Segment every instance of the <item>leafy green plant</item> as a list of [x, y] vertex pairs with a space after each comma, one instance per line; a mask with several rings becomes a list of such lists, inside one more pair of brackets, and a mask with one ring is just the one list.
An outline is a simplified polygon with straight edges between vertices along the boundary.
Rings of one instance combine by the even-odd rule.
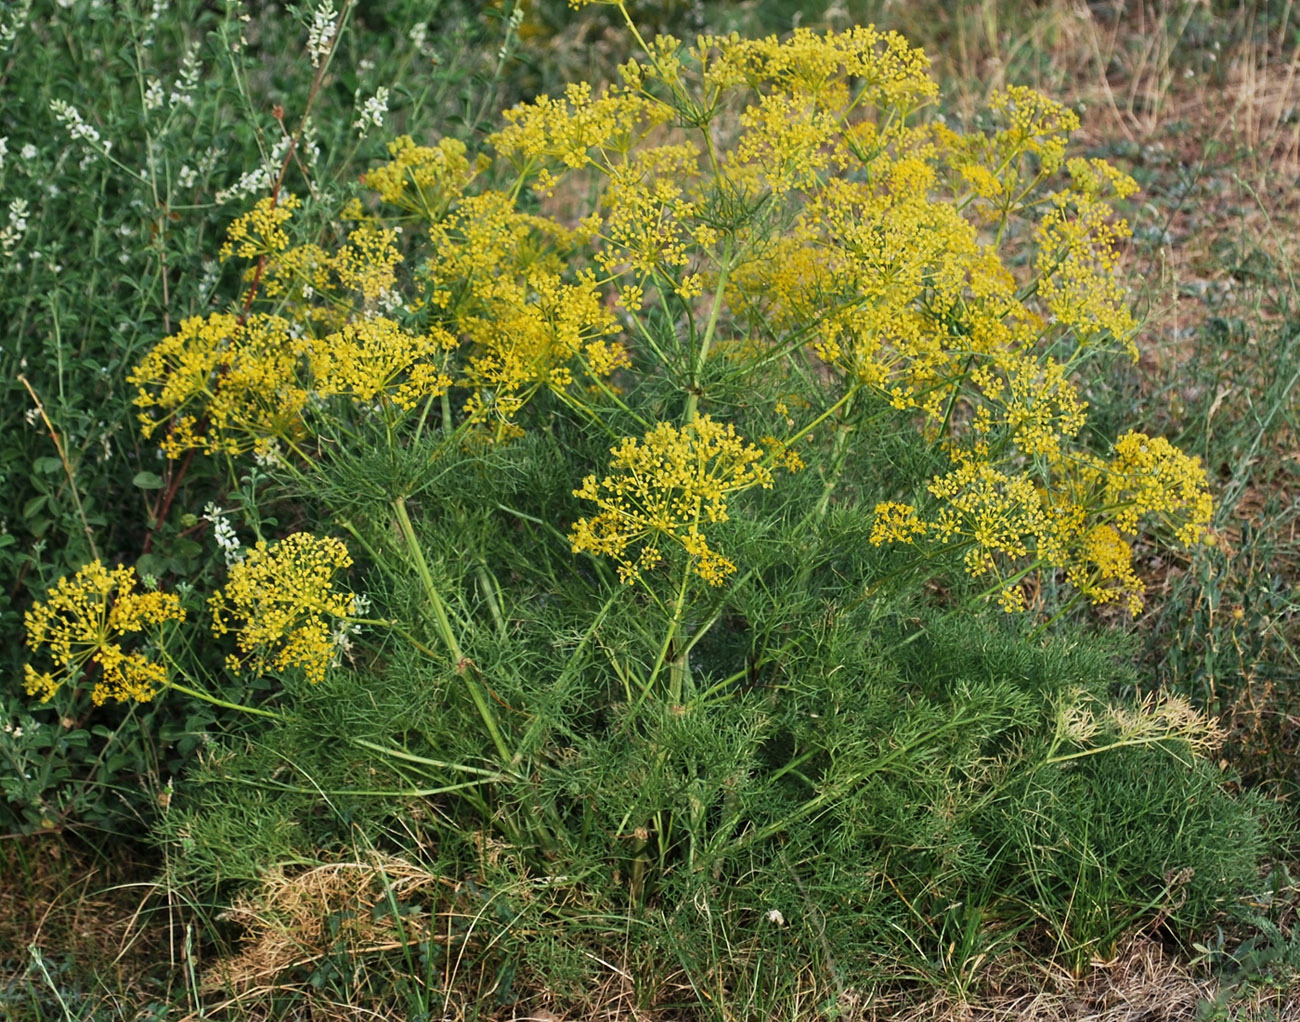
[[[493, 997], [509, 1003], [521, 971], [582, 982], [581, 949], [612, 925], [648, 973], [645, 1001], [682, 976], [700, 1004], [725, 1002], [746, 975], [754, 1008], [810, 985], [831, 1008], [862, 984], [917, 981], [968, 991], [1003, 949], [1037, 947], [1080, 972], [1143, 927], [1184, 938], [1206, 925], [1250, 877], [1267, 845], [1258, 801], [1230, 798], [1204, 757], [1219, 737], [1213, 724], [1175, 696], [1117, 697], [1135, 686], [1106, 640], [1063, 620], [1078, 605], [1144, 607], [1138, 544], [1198, 545], [1213, 511], [1202, 464], [1162, 438], [1130, 430], [1108, 438], [1089, 420], [1080, 382], [1105, 358], [1137, 356], [1138, 323], [1116, 271], [1133, 181], [1103, 161], [1068, 156], [1074, 113], [1028, 88], [998, 91], [982, 128], [958, 131], [925, 114], [938, 95], [920, 50], [873, 28], [763, 40], [644, 38], [616, 3], [642, 55], [603, 93], [581, 83], [512, 107], [487, 141], [393, 139], [357, 188], [293, 163], [312, 137], [305, 114], [219, 246], [232, 301], [175, 318], [124, 375], [158, 471], [134, 477], [157, 496], [139, 575], [94, 551], [26, 610], [31, 696], [206, 706], [214, 725], [155, 824], [172, 884], [205, 901], [252, 891], [278, 870], [277, 901], [366, 845], [389, 857], [338, 903], [313, 901], [317, 942], [276, 969], [387, 953], [421, 1013], [435, 1006], [434, 980], [469, 956]], [[352, 9], [311, 12], [309, 112]], [[411, 919], [441, 914], [468, 922], [438, 947]], [[428, 885], [398, 901], [391, 877], [417, 859]], [[363, 908], [386, 919], [383, 940], [356, 935]], [[185, 551], [204, 562], [203, 578], [178, 586]], [[347, 986], [324, 967], [290, 983]], [[357, 124], [376, 126], [378, 91]]]
[[[434, 33], [427, 5], [367, 4], [364, 11], [335, 6], [336, 47], [320, 67], [303, 52], [315, 14], [258, 9], [252, 18], [240, 3], [193, 6], [186, 16], [160, 5], [79, 0], [69, 4], [9, 4], [0, 23], [0, 77], [7, 113], [0, 159], [0, 313], [8, 324], [1, 359], [0, 476], [8, 499], [0, 530], [0, 624], [16, 635], [31, 601], [63, 575], [97, 557], [107, 569], [125, 560], [142, 575], [207, 585], [221, 559], [202, 539], [204, 505], [218, 495], [228, 507], [234, 496], [209, 465], [190, 466], [188, 491], [177, 499], [165, 460], [142, 444], [125, 374], [156, 339], [187, 317], [210, 310], [236, 283], [215, 257], [223, 229], [249, 197], [269, 187], [284, 165], [291, 126], [308, 117], [290, 169], [328, 187], [351, 176], [357, 155], [383, 152], [375, 118], [395, 127], [431, 122], [473, 133], [477, 108], [507, 88], [502, 72], [516, 60], [517, 38], [508, 22], [483, 16], [473, 5], [442, 4]], [[207, 706], [95, 707], [91, 684], [68, 686], [48, 704], [31, 703], [11, 687], [0, 698], [6, 785], [0, 820], [3, 833], [77, 826], [137, 831], [167, 778], [183, 770], [209, 729], [225, 730], [235, 719]], [[240, 521], [262, 527], [256, 504], [243, 503]], [[25, 654], [10, 647], [6, 667], [20, 673]], [[231, 683], [224, 693], [238, 701], [244, 686]], [[389, 93], [386, 111], [375, 100], [381, 86]]]

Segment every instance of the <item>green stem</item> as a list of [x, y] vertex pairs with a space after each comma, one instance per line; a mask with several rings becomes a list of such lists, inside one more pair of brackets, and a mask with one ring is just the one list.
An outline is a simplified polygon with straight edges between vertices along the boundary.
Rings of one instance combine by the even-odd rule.
[[[482, 782], [476, 780], [432, 788], [419, 788], [403, 790], [378, 790], [356, 789], [330, 790], [314, 787], [297, 786], [281, 782], [265, 781], [242, 778], [238, 783], [245, 786], [270, 790], [322, 795], [393, 798], [425, 798], [476, 787]], [[505, 775], [496, 775], [496, 779], [501, 780], [505, 779]]]
[[509, 630], [504, 617], [497, 596], [499, 590], [494, 579], [490, 575], [485, 565], [481, 563], [476, 568], [476, 576], [484, 599], [500, 635], [504, 637]]
[[[960, 394], [960, 388], [954, 382], [945, 410], [939, 431], [939, 437], [943, 436], [947, 433], [955, 407]], [[974, 355], [969, 355], [965, 361], [959, 378], [964, 380], [974, 360]]]
[[394, 758], [422, 765], [472, 774], [490, 780], [505, 780], [509, 776], [497, 771], [446, 762], [416, 755], [405, 750], [383, 745], [359, 738], [353, 738], [349, 741], [357, 746], [381, 753]]
[[433, 610], [439, 634], [453, 660], [459, 665], [464, 659], [464, 655], [454, 633], [444, 603], [440, 597], [407, 511], [404, 499], [399, 497], [392, 502], [398, 525]]
[[[645, 419], [628, 406], [626, 402], [613, 390], [609, 386], [606, 381], [592, 372], [585, 358], [579, 353], [578, 358], [595, 386], [622, 411], [633, 419], [639, 426], [648, 431], [651, 427], [650, 422]], [[583, 405], [581, 410], [591, 415], [604, 427], [604, 424], [595, 414]]]
[[283, 715], [272, 711], [227, 701], [173, 681], [167, 681], [167, 687], [181, 693], [222, 708], [236, 710], [281, 721], [286, 719]]
[[1057, 613], [1037, 627], [1030, 635], [1028, 641], [1032, 643], [1037, 641], [1049, 627], [1069, 612], [1082, 598], [1084, 594], [1078, 591]]
[[682, 417], [685, 424], [693, 421], [696, 415], [700, 393], [700, 384], [710, 347], [715, 333], [723, 302], [728, 275], [731, 267], [732, 241], [729, 236], [725, 242], [717, 285], [705, 332], [696, 355], [686, 407]]
[[[578, 674], [581, 663], [580, 659], [590, 641], [621, 594], [619, 590], [615, 590], [592, 621], [553, 684], [551, 689], [557, 696], [566, 692], [570, 679]], [[547, 725], [545, 718], [539, 714], [534, 719], [522, 739], [510, 765], [517, 766], [525, 751], [530, 748]]]
[[975, 595], [970, 602], [972, 606], [988, 599], [994, 594], [1004, 591], [1008, 587], [1016, 584], [1048, 562], [1042, 557], [1036, 559], [1015, 574], [998, 582]]
[[399, 497], [391, 502], [399, 527], [431, 605], [442, 640], [453, 660], [458, 674], [464, 678], [467, 690], [504, 763], [511, 762], [513, 757], [480, 684], [470, 676], [470, 670], [477, 674], [477, 667], [467, 660], [455, 636], [443, 601], [439, 593], [407, 512], [404, 499]]
[[832, 444], [831, 468], [825, 480], [822, 494], [815, 509], [815, 518], [819, 521], [825, 517], [834, 491], [842, 475], [848, 448], [848, 437], [852, 429], [849, 420], [853, 410], [853, 396], [856, 391], [850, 390], [842, 404], [839, 417], [839, 423]]
[[1094, 747], [1069, 754], [1050, 756], [1043, 762], [1048, 765], [1055, 765], [1126, 747], [1144, 746], [1177, 739], [1179, 735], [1166, 733], [1147, 737], [1123, 739], [1103, 746]]
[[[683, 570], [682, 580], [671, 619], [654, 666], [646, 683], [645, 693], [642, 698], [651, 690], [657, 677], [664, 665], [669, 650], [674, 642], [679, 636], [689, 578], [689, 567]], [[679, 673], [680, 668], [675, 659], [674, 664], [670, 672], [670, 684], [669, 695], [674, 703], [680, 703], [682, 679]]]
[[783, 446], [788, 447], [792, 446], [851, 401], [863, 384], [855, 382], [850, 388], [840, 399], [795, 434], [783, 441]]

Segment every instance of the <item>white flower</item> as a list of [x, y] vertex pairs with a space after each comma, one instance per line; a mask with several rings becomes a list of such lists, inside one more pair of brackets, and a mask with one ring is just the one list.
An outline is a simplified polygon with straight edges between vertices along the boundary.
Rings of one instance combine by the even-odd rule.
[[198, 58], [198, 43], [192, 43], [187, 49], [182, 61], [181, 73], [169, 95], [169, 105], [174, 108], [179, 105], [193, 106], [193, 94], [197, 88], [200, 70]]
[[253, 454], [253, 460], [259, 467], [268, 468], [275, 468], [283, 463], [278, 440], [273, 439], [268, 442], [264, 450], [254, 449]]
[[361, 98], [361, 91], [357, 90], [355, 97], [359, 114], [358, 119], [354, 122], [353, 127], [359, 129], [362, 136], [366, 135], [370, 127], [383, 128], [384, 115], [388, 110], [389, 90], [384, 86], [379, 86], [374, 96], [368, 98], [362, 103]]
[[221, 203], [251, 195], [269, 191], [287, 152], [290, 142], [290, 138], [280, 138], [271, 149], [267, 162], [262, 166], [246, 173], [231, 187], [217, 192], [216, 200]]
[[55, 99], [50, 102], [50, 107], [56, 118], [68, 131], [73, 139], [85, 143], [87, 151], [79, 166], [83, 169], [99, 154], [108, 155], [112, 147], [112, 141], [101, 141], [101, 137], [97, 129], [85, 121], [78, 110], [63, 100]]
[[202, 518], [213, 525], [214, 540], [222, 551], [228, 567], [243, 560], [244, 552], [232, 525], [226, 515], [229, 513], [210, 502], [205, 507], [205, 512]]
[[0, 19], [0, 43], [7, 44], [14, 42], [19, 27], [29, 23], [31, 0], [21, 0], [21, 2], [8, 5], [3, 15]]
[[332, 0], [327, 0], [315, 10], [308, 40], [308, 50], [313, 67], [319, 67], [320, 62], [329, 52], [332, 46], [337, 25], [336, 14]]
[[25, 199], [15, 198], [9, 203], [9, 223], [0, 229], [0, 255], [7, 259], [12, 256], [17, 246], [26, 232], [28, 224], [28, 207]]
[[143, 97], [144, 107], [146, 111], [150, 111], [160, 108], [163, 104], [163, 89], [162, 82], [156, 78], [150, 78]]
[[20, 153], [24, 160], [30, 161], [36, 158], [37, 154], [37, 149], [33, 144], [29, 143], [24, 145]]

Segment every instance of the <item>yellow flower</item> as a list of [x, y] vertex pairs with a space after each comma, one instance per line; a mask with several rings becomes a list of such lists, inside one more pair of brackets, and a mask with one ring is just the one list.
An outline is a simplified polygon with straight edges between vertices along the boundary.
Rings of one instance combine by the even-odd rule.
[[1123, 533], [1136, 534], [1140, 517], [1155, 516], [1173, 527], [1179, 541], [1188, 547], [1197, 543], [1203, 536], [1212, 516], [1213, 506], [1204, 470], [1198, 458], [1186, 455], [1164, 439], [1130, 431], [1118, 439], [1114, 458], [1104, 469], [1105, 502], [1119, 510], [1114, 523]]
[[256, 313], [244, 319], [223, 312], [183, 320], [178, 332], [158, 343], [132, 371], [127, 381], [138, 388], [134, 404], [142, 410], [138, 417], [146, 439], [165, 426], [170, 426], [159, 446], [173, 460], [191, 448], [210, 453], [238, 454], [251, 448], [264, 453], [278, 440], [296, 440], [304, 431], [301, 416], [309, 395], [299, 379], [301, 345], [293, 337], [289, 322], [279, 317]]
[[915, 508], [910, 505], [896, 502], [881, 502], [875, 506], [875, 520], [869, 540], [872, 545], [879, 546], [887, 542], [896, 542], [909, 543], [927, 532], [927, 525], [919, 519]]
[[243, 659], [234, 655], [227, 658], [228, 670], [239, 671], [249, 662], [254, 670], [301, 668], [312, 683], [321, 681], [336, 652], [334, 624], [354, 617], [355, 596], [332, 590], [334, 574], [353, 563], [342, 541], [295, 532], [272, 546], [261, 540], [243, 561], [231, 566], [228, 584], [209, 599], [215, 635], [235, 632]]
[[56, 665], [56, 671], [37, 672], [30, 663], [24, 666], [27, 692], [47, 702], [63, 684], [90, 678], [99, 667], [91, 695], [96, 706], [109, 699], [149, 701], [167, 682], [167, 669], [138, 650], [125, 650], [120, 640], [140, 632], [157, 631], [167, 621], [183, 621], [186, 615], [176, 596], [160, 592], [136, 592], [135, 569], [121, 566], [108, 571], [96, 560], [78, 570], [72, 578], [62, 577], [43, 601], [38, 601], [24, 614], [28, 646], [34, 651], [43, 647]]
[[1007, 121], [1006, 126], [995, 138], [1003, 162], [1007, 162], [1027, 153], [1038, 155], [1046, 172], [1053, 173], [1061, 166], [1070, 134], [1078, 130], [1080, 123], [1077, 115], [1059, 103], [1028, 87], [1011, 86], [994, 94], [989, 105]]
[[591, 273], [580, 273], [575, 283], [566, 283], [558, 274], [537, 270], [521, 282], [507, 276], [480, 282], [475, 289], [481, 313], [461, 320], [470, 342], [463, 379], [457, 383], [473, 391], [464, 408], [472, 419], [509, 428], [524, 405], [541, 390], [567, 393], [577, 379], [602, 380], [629, 361], [622, 344], [605, 339], [616, 330], [616, 319], [603, 301]]
[[227, 239], [220, 252], [220, 256], [223, 261], [235, 255], [245, 259], [252, 259], [281, 252], [288, 248], [289, 238], [283, 226], [292, 218], [293, 210], [299, 207], [299, 201], [293, 194], [285, 193], [278, 198], [269, 196], [258, 201], [252, 210], [232, 222], [227, 231]]
[[311, 344], [310, 365], [316, 392], [323, 397], [339, 394], [348, 396], [356, 403], [367, 403], [382, 399], [409, 410], [424, 398], [441, 396], [451, 385], [451, 378], [441, 369], [440, 358], [457, 346], [450, 334], [436, 327], [421, 335], [408, 334], [393, 320], [377, 317], [349, 324], [341, 330]]
[[686, 267], [698, 208], [685, 186], [699, 178], [699, 149], [691, 143], [641, 148], [623, 164], [611, 168], [604, 198], [605, 232], [609, 244], [595, 255], [598, 261], [610, 274], [629, 268], [638, 277], [650, 276], [658, 268]]
[[403, 259], [396, 247], [397, 230], [383, 229], [368, 223], [364, 223], [349, 234], [347, 244], [340, 247], [329, 260], [329, 264], [343, 289], [360, 293], [364, 307], [370, 308], [381, 299], [388, 298], [396, 285], [396, 267]]
[[[610, 556], [619, 564], [620, 579], [631, 585], [663, 559], [659, 544], [664, 538], [679, 544], [690, 557], [691, 570], [711, 585], [721, 585], [736, 569], [735, 564], [711, 548], [699, 526], [727, 520], [727, 497], [755, 486], [772, 487], [772, 474], [761, 462], [763, 452], [738, 438], [733, 427], [702, 416], [680, 428], [661, 422], [640, 439], [626, 438], [612, 450], [611, 473], [600, 480], [589, 475], [574, 495], [595, 502], [601, 510], [595, 517], [579, 519], [570, 533], [573, 553], [588, 552]], [[628, 547], [643, 543], [639, 554], [630, 557]]]
[[1053, 204], [1036, 228], [1038, 251], [1035, 262], [1038, 295], [1058, 323], [1077, 330], [1084, 341], [1106, 330], [1125, 347], [1135, 361], [1138, 353], [1132, 339], [1138, 324], [1127, 304], [1126, 293], [1117, 273], [1119, 258], [1118, 244], [1131, 235], [1126, 220], [1114, 220], [1112, 207], [1081, 193], [1061, 192], [1052, 197]]
[[1008, 613], [1017, 613], [1023, 611], [1026, 605], [1025, 596], [1022, 588], [1018, 586], [1008, 586], [1001, 590], [998, 600], [1000, 608]]
[[545, 95], [504, 112], [507, 126], [489, 139], [500, 154], [520, 166], [536, 167], [546, 165], [559, 171], [583, 168], [594, 162], [601, 163], [618, 154], [626, 154], [654, 128], [672, 117], [671, 107], [619, 86], [611, 87], [598, 97], [593, 97], [590, 83], [569, 83], [561, 100]]
[[1142, 610], [1145, 586], [1132, 567], [1132, 549], [1112, 525], [1097, 525], [1082, 535], [1077, 554], [1067, 573], [1067, 579], [1096, 605], [1114, 602], [1125, 596], [1127, 608], [1133, 617]]
[[401, 136], [388, 144], [388, 150], [393, 159], [388, 163], [367, 173], [364, 182], [367, 187], [378, 193], [383, 202], [395, 205], [433, 221], [438, 219], [461, 194], [472, 179], [478, 167], [470, 165], [464, 143], [454, 139], [442, 139], [433, 147], [416, 145], [410, 136]]
[[783, 42], [773, 35], [762, 39], [744, 39], [737, 35], [702, 38], [691, 52], [704, 66], [704, 84], [714, 88], [734, 88], [741, 85], [764, 86], [792, 95], [813, 97], [820, 106], [841, 116], [851, 106], [908, 111], [934, 100], [939, 88], [929, 73], [929, 59], [895, 32], [880, 32], [871, 26], [857, 26], [846, 31], [818, 33], [801, 27]]

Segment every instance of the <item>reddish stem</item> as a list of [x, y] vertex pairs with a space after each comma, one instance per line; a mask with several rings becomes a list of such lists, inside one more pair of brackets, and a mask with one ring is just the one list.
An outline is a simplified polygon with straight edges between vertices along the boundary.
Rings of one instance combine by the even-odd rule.
[[[320, 61], [312, 82], [302, 116], [295, 132], [289, 138], [289, 144], [270, 194], [273, 210], [277, 204], [289, 166], [292, 161], [321, 87], [325, 73], [340, 39], [343, 20], [347, 14], [350, 4], [345, 3], [339, 15], [328, 57]], [[154, 536], [164, 520], [193, 460], [194, 449], [190, 448], [178, 471], [167, 470], [167, 484], [159, 496], [151, 513], [151, 523], [143, 545], [143, 552], [148, 553], [152, 547]], [[265, 252], [258, 260], [238, 318], [238, 322], [241, 327], [246, 321], [265, 270], [267, 258]], [[272, 108], [272, 113], [284, 135], [284, 109], [279, 103]], [[201, 429], [206, 422], [206, 415], [198, 424]], [[220, 376], [214, 385], [220, 387]]]

